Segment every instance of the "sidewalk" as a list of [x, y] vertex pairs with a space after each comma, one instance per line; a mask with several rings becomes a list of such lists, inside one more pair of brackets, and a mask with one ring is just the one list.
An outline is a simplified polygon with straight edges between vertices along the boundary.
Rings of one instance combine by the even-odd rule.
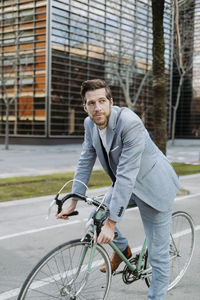
[[171, 144], [171, 141], [168, 141], [167, 146], [167, 156], [171, 163], [172, 162], [181, 162], [193, 164], [200, 164], [200, 139], [196, 140], [188, 140], [183, 139], [179, 140], [176, 140], [174, 145]]
[[[44, 145], [10, 145], [8, 150], [4, 150], [4, 146], [0, 144], [0, 178], [12, 177], [19, 176], [34, 176], [47, 174], [58, 173], [71, 172], [75, 170], [82, 148], [81, 144], [69, 144], [67, 145], [52, 145], [48, 146]], [[96, 168], [100, 168], [100, 164], [96, 163]]]
[[[81, 152], [82, 146], [81, 144], [68, 144], [66, 145], [41, 145], [10, 145], [8, 150], [4, 150], [4, 145], [0, 145], [0, 178], [19, 176], [30, 176], [63, 172], [68, 172], [75, 171], [78, 160]], [[175, 146], [171, 146], [170, 140], [167, 145], [167, 156], [170, 161], [196, 164], [200, 164], [200, 139], [198, 140], [179, 140], [175, 141]], [[101, 169], [101, 164], [97, 161], [95, 165], [95, 169]]]

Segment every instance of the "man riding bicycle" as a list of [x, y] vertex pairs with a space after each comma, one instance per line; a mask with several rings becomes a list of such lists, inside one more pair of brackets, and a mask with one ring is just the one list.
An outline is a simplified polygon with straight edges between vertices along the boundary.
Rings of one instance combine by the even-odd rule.
[[[168, 160], [153, 142], [139, 117], [134, 112], [127, 108], [122, 108], [113, 105], [113, 101], [110, 88], [105, 82], [99, 79], [94, 79], [83, 82], [81, 88], [81, 96], [83, 100], [83, 106], [88, 115], [84, 122], [85, 130], [85, 134], [83, 148], [75, 175], [76, 181], [73, 182], [72, 192], [81, 194], [85, 194], [87, 188], [79, 182], [82, 181], [87, 185], [97, 156], [104, 169], [111, 178], [113, 183], [108, 192], [105, 201], [109, 207], [110, 213], [98, 237], [94, 240], [100, 244], [109, 243], [113, 240], [124, 254], [127, 258], [131, 257], [131, 251], [126, 238], [118, 231], [116, 225], [121, 219], [130, 201], [136, 203], [139, 209], [143, 223], [147, 241], [149, 262], [152, 267], [152, 279], [148, 294], [148, 300], [163, 300], [167, 292], [169, 277], [169, 253], [170, 225], [174, 198], [180, 187], [179, 181], [177, 176]], [[72, 199], [70, 203], [58, 214], [58, 218], [67, 219], [64, 215], [70, 213], [75, 210], [77, 203], [77, 199]], [[112, 271], [116, 270], [122, 260], [116, 253], [111, 256], [111, 263]], [[99, 270], [106, 273], [106, 268], [103, 264]]]

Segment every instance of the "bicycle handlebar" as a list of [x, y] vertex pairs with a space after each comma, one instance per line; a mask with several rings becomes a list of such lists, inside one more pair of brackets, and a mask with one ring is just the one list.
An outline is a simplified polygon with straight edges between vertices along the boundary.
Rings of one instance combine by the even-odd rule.
[[[57, 206], [58, 206], [58, 213], [60, 213], [62, 209], [64, 202], [70, 198], [79, 198], [80, 200], [84, 200], [87, 204], [92, 205], [93, 205], [102, 209], [107, 213], [109, 211], [108, 207], [104, 204], [103, 204], [96, 200], [87, 196], [76, 193], [69, 193], [62, 198], [63, 199], [58, 199], [59, 195], [59, 193], [58, 193], [55, 198]], [[66, 216], [71, 216], [79, 214], [78, 213], [78, 211], [75, 211], [70, 214]]]

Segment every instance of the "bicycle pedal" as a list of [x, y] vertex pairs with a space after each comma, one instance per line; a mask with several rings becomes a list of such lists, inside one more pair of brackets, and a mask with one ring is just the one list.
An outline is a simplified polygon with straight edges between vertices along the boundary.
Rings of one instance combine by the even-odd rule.
[[118, 275], [123, 273], [123, 270], [119, 271], [115, 271], [111, 274], [114, 276]]
[[145, 275], [141, 275], [141, 279], [145, 279], [150, 277], [151, 275], [152, 277], [152, 273], [149, 273]]

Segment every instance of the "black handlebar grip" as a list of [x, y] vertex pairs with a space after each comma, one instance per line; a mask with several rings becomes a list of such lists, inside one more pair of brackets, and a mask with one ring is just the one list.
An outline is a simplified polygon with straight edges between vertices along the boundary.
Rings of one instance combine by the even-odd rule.
[[79, 214], [79, 212], [77, 211], [73, 211], [73, 212], [69, 214], [65, 214], [62, 216], [74, 216]]

